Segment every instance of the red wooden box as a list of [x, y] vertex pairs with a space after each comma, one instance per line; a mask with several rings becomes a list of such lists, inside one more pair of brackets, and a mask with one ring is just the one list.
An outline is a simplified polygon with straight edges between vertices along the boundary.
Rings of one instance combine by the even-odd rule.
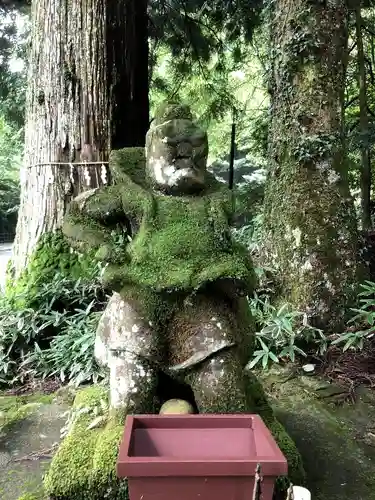
[[198, 415], [149, 415], [127, 416], [123, 438], [120, 447], [117, 465], [117, 475], [121, 478], [128, 477], [129, 500], [251, 500], [256, 466], [260, 464], [263, 478], [262, 489], [262, 500], [272, 500], [274, 483], [277, 476], [287, 474], [287, 462], [269, 431], [259, 416], [239, 414], [233, 415], [202, 414]]

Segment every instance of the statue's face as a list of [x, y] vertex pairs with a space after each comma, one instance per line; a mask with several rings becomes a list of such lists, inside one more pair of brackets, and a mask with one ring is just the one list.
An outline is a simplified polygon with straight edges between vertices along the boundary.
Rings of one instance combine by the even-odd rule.
[[204, 187], [208, 152], [207, 134], [188, 119], [174, 119], [151, 128], [147, 135], [146, 140], [147, 174], [154, 186], [160, 190], [176, 194], [182, 194], [198, 191]]

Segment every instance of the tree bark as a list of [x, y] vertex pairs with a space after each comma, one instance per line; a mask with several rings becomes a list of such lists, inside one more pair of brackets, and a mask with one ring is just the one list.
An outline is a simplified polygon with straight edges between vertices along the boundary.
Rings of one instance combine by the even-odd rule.
[[279, 287], [279, 299], [305, 313], [312, 324], [337, 330], [342, 328], [345, 314], [355, 298], [358, 280], [362, 269], [358, 257], [358, 233], [353, 202], [349, 191], [343, 134], [343, 105], [347, 40], [347, 9], [345, 0], [332, 0], [328, 2], [312, 2], [308, 0], [277, 0], [274, 5], [271, 27], [273, 63], [269, 88], [271, 93], [272, 113], [270, 136], [269, 167], [265, 197], [265, 260], [274, 267]]
[[362, 18], [360, 4], [355, 9], [356, 30], [357, 48], [358, 75], [359, 91], [360, 120], [361, 160], [361, 197], [362, 219], [362, 229], [367, 230], [371, 228], [371, 166], [369, 142], [369, 122], [367, 110], [367, 95], [366, 74], [363, 43], [362, 28]]
[[[149, 122], [148, 77], [147, 0], [34, 0], [32, 6], [32, 34], [27, 91], [24, 166], [21, 173], [21, 201], [14, 249], [13, 263], [17, 277], [25, 266], [29, 256], [42, 234], [59, 227], [68, 204], [72, 197], [83, 190], [98, 186], [106, 181], [101, 179], [101, 162], [106, 162], [111, 148], [143, 145]], [[84, 165], [69, 166], [70, 162]], [[60, 162], [68, 165], [53, 165]]]

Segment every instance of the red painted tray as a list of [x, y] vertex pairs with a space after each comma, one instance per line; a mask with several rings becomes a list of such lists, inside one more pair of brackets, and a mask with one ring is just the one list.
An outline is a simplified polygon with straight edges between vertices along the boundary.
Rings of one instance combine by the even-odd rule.
[[263, 500], [272, 500], [274, 482], [277, 476], [287, 474], [287, 462], [271, 434], [259, 416], [239, 414], [233, 415], [202, 414], [198, 415], [150, 415], [128, 416], [126, 420], [124, 434], [119, 453], [117, 465], [117, 476], [128, 478], [130, 500], [250, 500], [254, 484], [255, 466], [260, 462], [263, 479], [262, 488]]

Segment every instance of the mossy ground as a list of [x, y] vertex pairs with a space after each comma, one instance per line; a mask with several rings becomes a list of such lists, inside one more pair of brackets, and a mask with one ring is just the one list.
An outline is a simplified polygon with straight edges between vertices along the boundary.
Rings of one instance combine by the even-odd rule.
[[[375, 500], [375, 395], [367, 389], [360, 393], [356, 404], [333, 405], [329, 400], [319, 399], [317, 389], [325, 383], [314, 377], [300, 377], [285, 381], [289, 373], [286, 369], [275, 368], [258, 374], [268, 396], [278, 420], [274, 420], [270, 411], [263, 407], [261, 399], [257, 401], [264, 418], [277, 438], [279, 430], [285, 438], [284, 427], [297, 445], [302, 456], [307, 475], [307, 485], [312, 492], [312, 500]], [[108, 498], [119, 500], [127, 500], [126, 484], [118, 484], [115, 474], [117, 452], [123, 429], [123, 422], [115, 418], [110, 419], [103, 427], [86, 430], [93, 417], [83, 413], [69, 437], [65, 439], [54, 458], [45, 478], [45, 492], [36, 489], [36, 484], [28, 490], [36, 496], [21, 500], [44, 500], [47, 493], [55, 500], [79, 500]], [[96, 407], [106, 396], [106, 391], [99, 387], [89, 387], [79, 392], [74, 403], [75, 407]], [[1, 411], [15, 411], [31, 399], [17, 398], [0, 398]], [[290, 442], [279, 438], [279, 445], [284, 449]], [[15, 481], [19, 475], [16, 470], [12, 477]], [[38, 397], [34, 397], [33, 402], [37, 402]]]
[[17, 499], [18, 500], [39, 500], [41, 497], [38, 498], [38, 496], [33, 494], [26, 493]]
[[[124, 420], [115, 416], [110, 417], [103, 427], [90, 430], [88, 428], [94, 417], [85, 411], [80, 414], [66, 439], [63, 442], [53, 460], [44, 482], [47, 495], [56, 500], [83, 500], [89, 497], [94, 500], [99, 500], [103, 498], [111, 498], [111, 500], [128, 500], [127, 494], [126, 483], [117, 480], [115, 469], [119, 444], [123, 431]], [[291, 475], [291, 479], [300, 484], [304, 479], [304, 473], [300, 458], [293, 442], [289, 437], [282, 426], [275, 418], [269, 406], [264, 403], [262, 390], [259, 385], [253, 389], [259, 389], [260, 397], [255, 402], [263, 407], [258, 408], [288, 459]], [[107, 400], [107, 391], [100, 387], [95, 386], [84, 389], [78, 393], [72, 408], [78, 410], [93, 408], [100, 406], [102, 400]], [[278, 482], [279, 488], [285, 489], [285, 478], [280, 478]]]
[[319, 398], [320, 388], [327, 384], [316, 377], [303, 376], [286, 381], [289, 371], [278, 368], [274, 368], [267, 372], [260, 373], [259, 375], [272, 404], [276, 415], [296, 444], [302, 456], [307, 475], [307, 485], [311, 492], [314, 500], [375, 500], [375, 439], [373, 435], [375, 415], [375, 395], [367, 389], [360, 391], [356, 404], [345, 403], [341, 405], [334, 404], [331, 398]]
[[28, 396], [0, 396], [0, 496], [1, 500], [17, 500], [21, 494], [21, 500], [46, 500], [42, 482], [42, 478], [49, 466], [51, 452], [50, 450], [60, 439], [60, 431], [66, 420], [64, 413], [69, 407], [66, 403], [56, 401], [53, 395], [35, 394]]
[[[116, 478], [115, 469], [119, 445], [123, 431], [123, 421], [115, 416], [110, 417], [103, 427], [88, 430], [88, 427], [93, 420], [93, 415], [83, 412], [77, 418], [69, 434], [62, 443], [53, 460], [44, 482], [46, 494], [55, 500], [100, 500], [104, 498], [111, 498], [111, 500], [127, 500], [127, 485]], [[93, 386], [78, 392], [73, 405], [73, 410], [86, 409], [92, 409], [101, 405], [101, 401], [107, 401], [107, 391], [99, 386]]]
[[16, 499], [19, 500], [43, 500], [43, 494], [42, 492], [42, 496], [35, 494], [31, 494], [27, 493]]
[[11, 426], [30, 415], [34, 411], [41, 405], [51, 403], [53, 399], [54, 395], [35, 394], [28, 396], [0, 396], [0, 433], [3, 432]]

